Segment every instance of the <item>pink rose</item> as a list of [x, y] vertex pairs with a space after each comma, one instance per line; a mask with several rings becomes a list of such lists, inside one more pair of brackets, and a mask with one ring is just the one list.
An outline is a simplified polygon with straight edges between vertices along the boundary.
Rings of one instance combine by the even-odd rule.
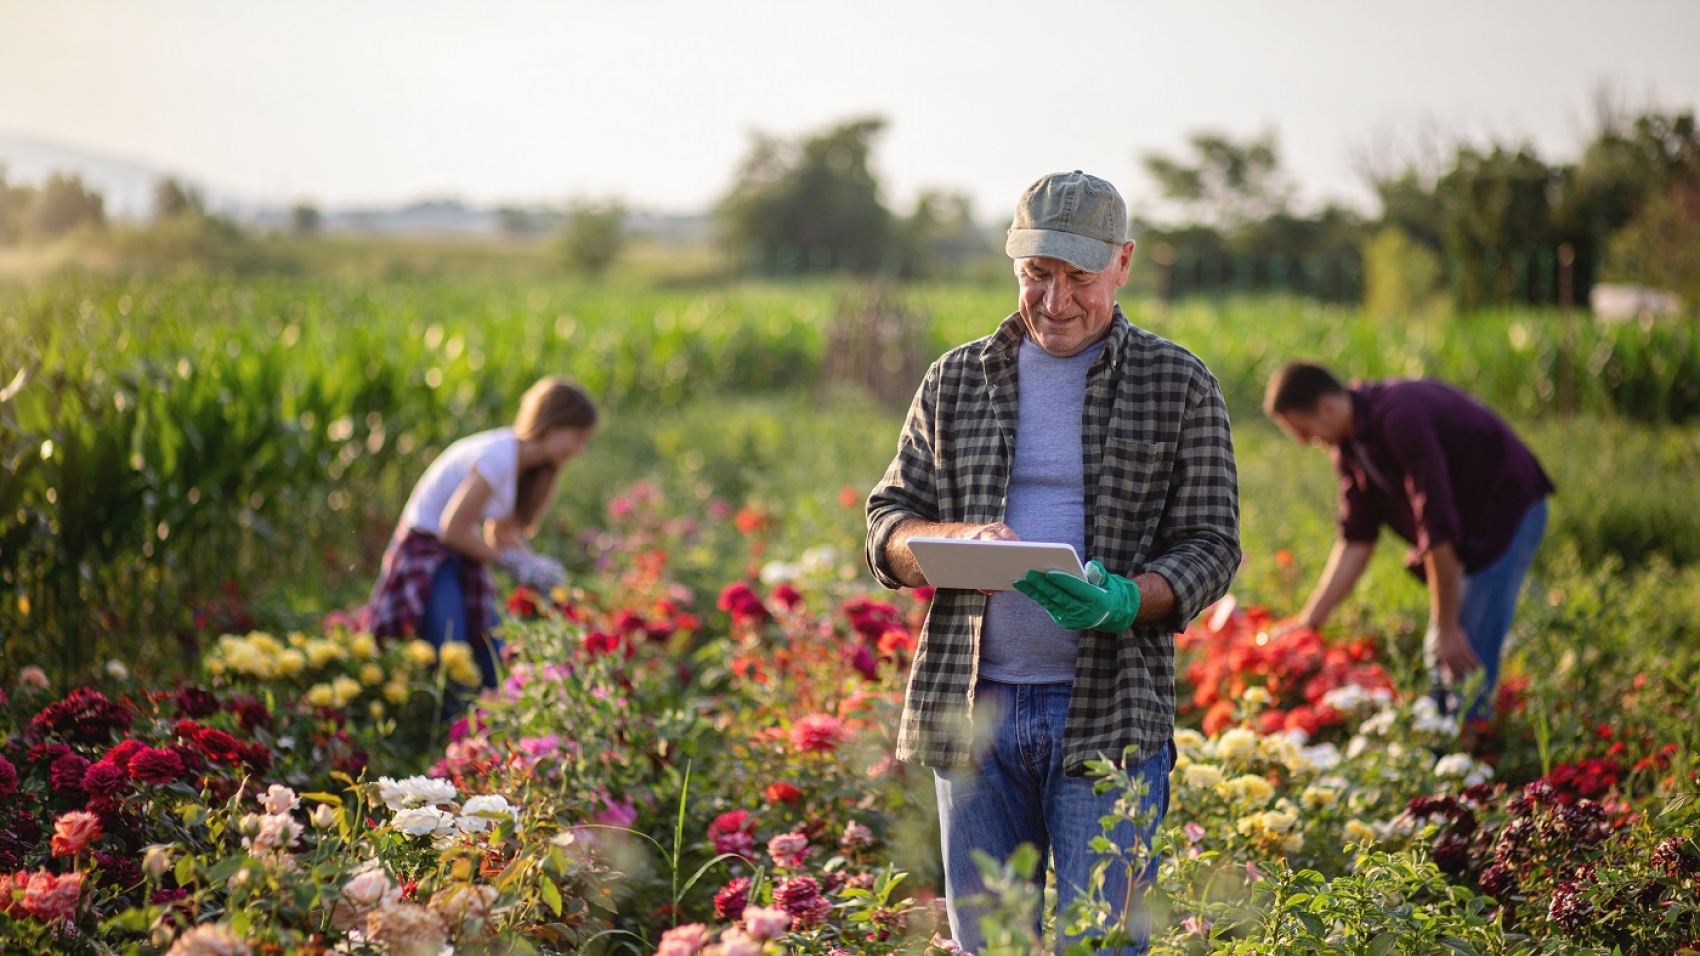
[[743, 917], [745, 929], [754, 940], [763, 942], [777, 938], [789, 929], [792, 919], [789, 913], [782, 909], [751, 906], [745, 909]]
[[706, 941], [708, 930], [704, 924], [692, 923], [676, 927], [665, 932], [661, 939], [656, 956], [694, 956], [701, 951]]
[[102, 831], [100, 819], [96, 814], [85, 811], [70, 811], [59, 816], [54, 825], [54, 833], [50, 845], [52, 856], [69, 856], [80, 852], [100, 838]]
[[806, 835], [796, 832], [774, 836], [768, 843], [768, 850], [776, 865], [781, 868], [799, 868], [810, 851]]

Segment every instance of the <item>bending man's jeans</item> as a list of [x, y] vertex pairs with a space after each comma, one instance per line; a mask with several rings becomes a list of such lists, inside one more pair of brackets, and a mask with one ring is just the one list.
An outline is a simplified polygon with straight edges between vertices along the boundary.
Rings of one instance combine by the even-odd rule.
[[[1486, 719], [1491, 713], [1493, 691], [1497, 683], [1517, 602], [1547, 525], [1548, 503], [1543, 497], [1525, 512], [1505, 553], [1490, 564], [1462, 580], [1459, 619], [1482, 666], [1477, 694], [1469, 703], [1466, 720]], [[1465, 707], [1461, 696], [1466, 686], [1445, 686], [1437, 662], [1438, 633], [1431, 622], [1424, 644], [1424, 657], [1435, 688], [1432, 694], [1443, 713], [1456, 714]]]
[[[979, 849], [1004, 862], [1021, 843], [1032, 843], [1055, 866], [1061, 928], [1071, 903], [1086, 890], [1092, 865], [1101, 858], [1091, 850], [1090, 841], [1103, 834], [1100, 818], [1111, 813], [1118, 794], [1094, 795], [1092, 777], [1067, 777], [1063, 771], [1063, 730], [1072, 689], [1069, 683], [1015, 685], [983, 680], [977, 684], [974, 707], [976, 740], [981, 744], [974, 768], [935, 769], [947, 897], [952, 935], [964, 948], [978, 952], [984, 945], [980, 910], [962, 905], [967, 898], [986, 891], [971, 852]], [[1110, 835], [1120, 847], [1148, 846], [1168, 808], [1172, 751], [1164, 750], [1131, 769], [1146, 783], [1146, 805], [1158, 810], [1153, 820], [1124, 820]], [[1149, 933], [1149, 918], [1135, 891], [1135, 910], [1127, 925], [1141, 945], [1104, 953], [1143, 954]], [[1118, 901], [1129, 897], [1128, 867], [1111, 865], [1100, 895]], [[1138, 882], [1149, 884], [1155, 876], [1158, 858], [1152, 853]], [[1069, 940], [1059, 931], [1056, 952], [1063, 953]], [[1043, 869], [1035, 879], [1043, 887]]]
[[[479, 669], [483, 687], [494, 688], [497, 682], [496, 656], [501, 652], [500, 640], [492, 636], [468, 642], [468, 618], [464, 590], [460, 581], [462, 558], [453, 558], [442, 562], [435, 571], [425, 609], [422, 637], [440, 650], [447, 640], [471, 643], [474, 659]], [[450, 681], [445, 695], [444, 712], [445, 717], [457, 716], [464, 705], [454, 687], [454, 682]]]

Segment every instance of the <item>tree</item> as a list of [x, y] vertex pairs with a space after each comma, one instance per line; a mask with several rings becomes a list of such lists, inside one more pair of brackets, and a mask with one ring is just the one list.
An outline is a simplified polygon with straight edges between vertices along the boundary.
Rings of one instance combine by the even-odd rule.
[[301, 202], [294, 205], [290, 210], [288, 230], [290, 234], [299, 237], [308, 237], [317, 235], [322, 228], [322, 214], [316, 206], [310, 203]]
[[1459, 148], [1454, 168], [1441, 177], [1435, 188], [1442, 212], [1442, 239], [1451, 267], [1451, 278], [1456, 302], [1465, 309], [1524, 300], [1530, 296], [1531, 268], [1539, 252], [1555, 248], [1561, 240], [1553, 218], [1553, 200], [1563, 182], [1563, 171], [1550, 168], [1527, 146], [1513, 148], [1496, 144], [1489, 153], [1470, 147]]
[[29, 220], [29, 213], [36, 197], [36, 189], [23, 184], [11, 184], [7, 182], [6, 169], [0, 164], [0, 246], [13, 244], [23, 239]]
[[1228, 232], [1286, 211], [1293, 190], [1281, 170], [1274, 132], [1267, 132], [1260, 137], [1237, 142], [1221, 132], [1198, 132], [1189, 138], [1192, 157], [1180, 160], [1157, 153], [1147, 153], [1142, 161], [1164, 197], [1181, 205], [1190, 221]]
[[32, 206], [31, 231], [43, 237], [55, 237], [82, 226], [102, 227], [105, 223], [104, 201], [101, 195], [87, 188], [80, 177], [55, 173], [46, 181]]
[[959, 271], [988, 256], [993, 249], [974, 219], [971, 199], [964, 193], [927, 190], [918, 197], [914, 210], [903, 227], [904, 258], [908, 264], [905, 273], [930, 272], [941, 267]]
[[167, 220], [188, 216], [203, 215], [206, 210], [201, 192], [171, 177], [164, 177], [157, 181], [153, 190], [153, 207], [155, 220]]
[[569, 271], [594, 278], [601, 277], [618, 258], [625, 245], [627, 210], [619, 200], [610, 199], [602, 201], [575, 200], [569, 206], [566, 218], [566, 226], [556, 242], [560, 258]]
[[826, 131], [791, 142], [757, 133], [734, 183], [716, 208], [729, 240], [749, 264], [761, 272], [785, 274], [838, 270], [855, 272], [896, 271], [897, 247], [893, 216], [879, 199], [879, 185], [868, 164], [873, 142], [885, 124], [879, 117], [852, 120]]

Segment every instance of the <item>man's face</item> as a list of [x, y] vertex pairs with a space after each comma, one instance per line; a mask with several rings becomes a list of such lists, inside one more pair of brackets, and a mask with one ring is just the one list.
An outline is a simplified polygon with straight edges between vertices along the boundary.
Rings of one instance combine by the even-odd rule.
[[1095, 273], [1088, 272], [1064, 260], [1044, 257], [1023, 258], [1016, 261], [1015, 270], [1019, 285], [1019, 312], [1032, 339], [1049, 354], [1060, 358], [1076, 355], [1102, 338], [1113, 319], [1116, 292], [1127, 280], [1135, 243], [1130, 241], [1119, 249], [1105, 270]]
[[1338, 444], [1351, 436], [1349, 401], [1342, 396], [1325, 396], [1317, 400], [1316, 406], [1309, 410], [1293, 410], [1273, 416], [1275, 423], [1287, 434], [1299, 443], [1319, 447]]

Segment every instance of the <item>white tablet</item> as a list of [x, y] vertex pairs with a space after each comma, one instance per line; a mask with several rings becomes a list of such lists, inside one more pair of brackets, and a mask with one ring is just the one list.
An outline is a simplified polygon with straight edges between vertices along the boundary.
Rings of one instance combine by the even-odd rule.
[[913, 537], [907, 542], [930, 585], [939, 588], [954, 588], [999, 591], [1012, 590], [1012, 584], [1031, 570], [1061, 570], [1085, 580], [1087, 573], [1073, 546], [1065, 543]]

